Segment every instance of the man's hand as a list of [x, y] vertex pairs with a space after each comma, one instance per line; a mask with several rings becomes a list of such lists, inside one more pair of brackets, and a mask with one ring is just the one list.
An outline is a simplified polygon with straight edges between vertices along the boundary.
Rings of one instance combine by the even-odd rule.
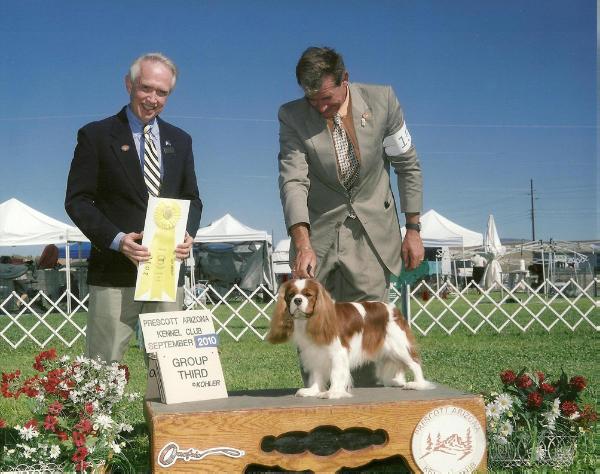
[[316, 255], [312, 247], [303, 247], [297, 251], [295, 260], [294, 265], [292, 269], [292, 274], [293, 278], [314, 278], [314, 271], [316, 267]]
[[193, 238], [186, 231], [186, 235], [183, 243], [177, 245], [175, 252], [176, 258], [180, 260], [184, 260], [188, 258], [190, 254], [193, 244]]
[[296, 257], [292, 267], [292, 274], [293, 278], [314, 278], [317, 260], [316, 255], [311, 245], [308, 225], [304, 223], [300, 223], [291, 227], [290, 230], [291, 239], [296, 251]]
[[424, 259], [424, 247], [419, 232], [415, 230], [407, 229], [405, 236], [402, 243], [401, 252], [405, 270], [412, 270], [418, 267]]
[[127, 234], [121, 239], [119, 247], [120, 252], [124, 254], [136, 267], [139, 263], [147, 261], [150, 257], [150, 254], [147, 248], [137, 243], [136, 240], [141, 240], [143, 236], [143, 232], [139, 233], [132, 232], [132, 233]]

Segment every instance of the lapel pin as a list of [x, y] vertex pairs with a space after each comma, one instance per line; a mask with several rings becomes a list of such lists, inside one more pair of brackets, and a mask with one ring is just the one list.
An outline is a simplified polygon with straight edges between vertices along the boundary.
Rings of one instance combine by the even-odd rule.
[[171, 146], [171, 145], [170, 141], [166, 140], [165, 143], [166, 146]]
[[129, 149], [130, 148], [129, 145], [125, 144], [121, 146], [121, 150], [124, 152], [127, 152]]
[[367, 113], [363, 113], [361, 117], [361, 127], [365, 127], [366, 125], [366, 120], [369, 116], [369, 114]]

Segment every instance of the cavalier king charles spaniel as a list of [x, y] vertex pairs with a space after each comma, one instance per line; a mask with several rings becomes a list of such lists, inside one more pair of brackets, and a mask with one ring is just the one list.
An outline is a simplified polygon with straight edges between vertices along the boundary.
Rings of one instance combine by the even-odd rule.
[[[349, 390], [352, 385], [351, 370], [371, 361], [375, 363], [377, 379], [385, 386], [394, 386], [417, 390], [432, 389], [434, 385], [424, 379], [412, 332], [404, 318], [394, 305], [381, 302], [334, 302], [325, 288], [314, 279], [297, 279], [285, 282], [280, 288], [267, 340], [274, 344], [286, 342], [291, 338], [298, 347], [303, 367], [309, 375], [308, 387], [298, 390], [296, 395], [303, 397], [317, 397], [334, 399], [351, 396]], [[406, 367], [412, 372], [414, 380], [407, 382], [405, 375]]]

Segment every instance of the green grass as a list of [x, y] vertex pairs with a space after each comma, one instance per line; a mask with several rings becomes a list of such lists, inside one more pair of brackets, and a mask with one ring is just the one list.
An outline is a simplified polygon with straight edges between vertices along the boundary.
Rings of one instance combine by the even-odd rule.
[[[476, 393], [484, 393], [501, 388], [498, 373], [506, 369], [518, 370], [524, 367], [557, 376], [563, 368], [568, 375], [584, 375], [590, 383], [584, 394], [584, 402], [597, 405], [600, 394], [600, 365], [598, 361], [599, 334], [587, 323], [581, 325], [573, 332], [560, 323], [549, 332], [536, 322], [524, 334], [512, 322], [500, 335], [488, 327], [475, 335], [462, 326], [449, 336], [439, 329], [432, 330], [427, 336], [416, 336], [422, 355], [425, 374], [428, 379], [460, 389]], [[238, 343], [230, 335], [220, 332], [220, 353], [228, 391], [260, 389], [300, 387], [301, 381], [295, 349], [289, 345], [274, 346], [259, 340], [255, 335], [245, 334]], [[137, 472], [148, 472], [148, 442], [141, 402], [134, 402], [129, 408], [132, 423], [137, 427], [126, 454]], [[2, 371], [29, 368], [40, 348], [28, 341], [15, 350], [0, 341], [0, 366]], [[571, 472], [592, 471], [598, 466], [600, 450], [600, 431], [595, 433], [579, 445], [577, 463]], [[142, 353], [133, 340], [123, 362], [130, 366], [131, 377], [130, 384], [133, 389], [142, 392], [145, 388], [145, 370]], [[28, 412], [25, 403], [0, 398], [0, 417], [6, 419], [9, 425], [22, 421]], [[221, 322], [233, 317], [228, 326], [236, 336], [245, 326], [230, 308], [222, 307], [215, 312]], [[48, 344], [60, 352], [75, 355], [83, 353], [83, 338], [79, 338], [72, 348], [64, 349], [58, 344]], [[239, 310], [239, 304], [234, 306], [247, 320], [256, 317], [256, 308], [247, 306]], [[260, 315], [256, 325], [261, 333], [267, 330], [268, 320]], [[30, 329], [34, 324], [32, 316], [22, 316], [22, 325]], [[77, 334], [77, 330], [68, 325], [63, 328], [66, 339]], [[81, 327], [85, 321], [85, 312], [74, 317]], [[48, 324], [60, 323], [60, 319], [51, 314], [47, 319]], [[6, 332], [18, 338], [18, 331], [12, 328]], [[425, 321], [425, 314], [421, 316], [416, 321]], [[442, 308], [437, 308], [435, 314], [441, 314]], [[0, 321], [0, 332], [5, 327]]]

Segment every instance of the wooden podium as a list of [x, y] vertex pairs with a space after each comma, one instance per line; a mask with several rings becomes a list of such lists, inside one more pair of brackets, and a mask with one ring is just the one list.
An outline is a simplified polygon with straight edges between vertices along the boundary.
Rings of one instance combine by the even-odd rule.
[[[413, 456], [411, 441], [417, 425], [437, 407], [451, 406], [470, 412], [483, 428], [485, 436], [485, 411], [482, 397], [441, 386], [432, 390], [416, 391], [381, 387], [352, 389], [353, 397], [339, 400], [329, 400], [295, 397], [292, 389], [233, 392], [225, 399], [167, 405], [157, 400], [146, 400], [145, 413], [151, 437], [151, 466], [153, 472], [246, 472], [249, 466], [296, 471], [333, 472], [343, 467], [352, 468], [363, 466], [372, 461], [402, 456], [412, 472], [421, 472]], [[485, 472], [487, 466], [485, 452], [476, 470]]]

